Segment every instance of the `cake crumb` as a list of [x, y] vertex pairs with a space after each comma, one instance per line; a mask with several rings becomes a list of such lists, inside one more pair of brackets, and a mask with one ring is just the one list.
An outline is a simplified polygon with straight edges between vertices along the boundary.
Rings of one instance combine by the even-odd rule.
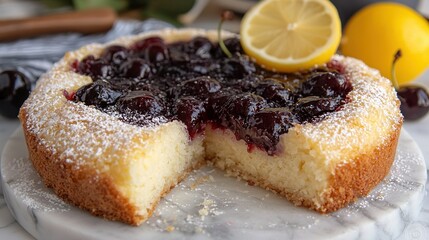
[[171, 225], [169, 225], [168, 227], [167, 225], [166, 231], [171, 232], [175, 230], [175, 227]]
[[196, 226], [194, 230], [196, 233], [205, 233], [204, 229], [200, 228], [202, 227]]
[[210, 199], [204, 199], [203, 203], [201, 205], [204, 207], [202, 208], [198, 211], [198, 212], [201, 217], [202, 220], [204, 220], [205, 216], [208, 216], [210, 209], [210, 208], [214, 203], [214, 201]]
[[195, 190], [197, 187], [199, 185], [205, 182], [206, 182], [211, 178], [208, 176], [205, 176], [201, 177], [195, 180], [190, 186], [191, 190]]
[[212, 175], [209, 175], [209, 181], [211, 182], [215, 182], [215, 180]]

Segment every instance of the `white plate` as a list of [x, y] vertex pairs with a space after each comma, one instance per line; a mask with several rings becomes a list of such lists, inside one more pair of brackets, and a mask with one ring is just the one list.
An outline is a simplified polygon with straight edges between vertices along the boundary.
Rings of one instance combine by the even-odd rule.
[[226, 176], [220, 171], [207, 167], [197, 170], [163, 199], [150, 219], [139, 227], [133, 227], [121, 223], [107, 221], [93, 216], [60, 200], [51, 190], [45, 187], [29, 161], [22, 130], [18, 129], [8, 142], [2, 155], [1, 170], [5, 199], [12, 213], [20, 224], [31, 234], [38, 239], [210, 239], [377, 239], [389, 239], [396, 238], [412, 220], [416, 218], [421, 208], [424, 195], [424, 186], [427, 178], [425, 164], [417, 146], [406, 132], [402, 131], [395, 162], [389, 175], [370, 195], [343, 209], [331, 214], [324, 215], [302, 208], [294, 206], [284, 199], [257, 187], [248, 186], [244, 182]]

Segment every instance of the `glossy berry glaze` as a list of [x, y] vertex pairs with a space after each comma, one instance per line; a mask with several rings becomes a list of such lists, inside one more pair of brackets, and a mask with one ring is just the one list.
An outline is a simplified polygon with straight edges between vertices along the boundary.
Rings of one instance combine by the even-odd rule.
[[202, 132], [208, 122], [214, 127], [232, 130], [238, 139], [246, 140], [250, 150], [255, 146], [266, 151], [270, 155], [274, 155], [280, 135], [287, 132], [294, 124], [319, 121], [327, 113], [338, 110], [346, 101], [346, 96], [352, 89], [351, 83], [343, 74], [344, 67], [336, 62], [330, 62], [327, 66], [304, 72], [287, 74], [268, 71], [256, 65], [245, 55], [237, 38], [226, 39], [225, 44], [234, 56], [230, 58], [225, 56], [218, 45], [203, 37], [197, 37], [187, 42], [177, 42], [166, 44], [160, 37], [151, 37], [139, 41], [130, 47], [112, 46], [106, 48], [99, 58], [88, 56], [79, 62], [74, 62], [72, 66], [76, 72], [89, 76], [93, 79], [92, 83], [82, 87], [74, 93], [64, 93], [67, 99], [77, 102], [83, 102], [111, 114], [116, 114], [124, 121], [144, 126], [152, 119], [180, 120], [185, 124], [191, 138]]

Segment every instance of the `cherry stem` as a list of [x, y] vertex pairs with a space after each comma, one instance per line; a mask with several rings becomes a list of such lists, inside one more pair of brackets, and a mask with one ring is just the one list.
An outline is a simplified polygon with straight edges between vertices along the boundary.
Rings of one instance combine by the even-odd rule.
[[399, 88], [399, 86], [396, 77], [396, 64], [399, 58], [403, 56], [402, 55], [401, 49], [398, 49], [395, 54], [394, 57], [392, 64], [391, 71], [391, 81], [395, 89], [398, 90]]
[[232, 54], [228, 49], [224, 43], [222, 36], [221, 35], [223, 22], [227, 20], [231, 20], [233, 17], [233, 13], [229, 11], [224, 11], [221, 16], [221, 21], [219, 22], [218, 29], [218, 34], [219, 44], [221, 48], [225, 55], [227, 55], [229, 59], [230, 58], [232, 57]]

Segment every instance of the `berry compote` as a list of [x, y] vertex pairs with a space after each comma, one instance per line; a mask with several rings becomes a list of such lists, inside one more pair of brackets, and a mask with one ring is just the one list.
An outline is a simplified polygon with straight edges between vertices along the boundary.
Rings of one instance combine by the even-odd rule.
[[[82, 87], [72, 94], [64, 94], [68, 100], [85, 103], [109, 114], [119, 114], [121, 120], [132, 124], [145, 125], [151, 119], [179, 120], [185, 124], [191, 138], [203, 132], [207, 123], [216, 128], [229, 129], [234, 132], [237, 138], [246, 141], [250, 150], [255, 146], [266, 151], [270, 156], [275, 154], [280, 135], [287, 132], [295, 124], [319, 121], [328, 113], [338, 110], [347, 100], [347, 95], [352, 89], [351, 83], [345, 76], [339, 63], [328, 64], [324, 67], [297, 73], [278, 73], [265, 70], [251, 61], [244, 53], [237, 38], [226, 39], [225, 44], [234, 56], [228, 58], [218, 45], [203, 37], [197, 37], [186, 42], [182, 41], [167, 43], [160, 37], [150, 37], [138, 41], [129, 47], [114, 45], [106, 48], [100, 57], [88, 56], [79, 62], [75, 62], [72, 66], [77, 73], [89, 76], [93, 79], [92, 83]], [[135, 121], [137, 114], [147, 121]]]

